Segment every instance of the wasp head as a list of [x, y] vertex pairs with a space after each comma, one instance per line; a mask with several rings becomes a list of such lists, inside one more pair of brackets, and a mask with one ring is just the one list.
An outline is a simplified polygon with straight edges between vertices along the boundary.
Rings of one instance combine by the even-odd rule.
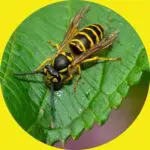
[[53, 82], [60, 82], [61, 81], [61, 77], [58, 71], [56, 70], [49, 64], [50, 65], [46, 65], [43, 70], [44, 73], [47, 77], [48, 78]]

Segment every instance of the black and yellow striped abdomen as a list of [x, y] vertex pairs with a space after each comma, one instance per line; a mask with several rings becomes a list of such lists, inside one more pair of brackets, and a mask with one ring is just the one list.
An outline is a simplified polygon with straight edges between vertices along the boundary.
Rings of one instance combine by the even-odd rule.
[[86, 27], [80, 31], [76, 33], [76, 34], [71, 41], [69, 45], [73, 53], [78, 54], [82, 54], [80, 53], [84, 52], [89, 49], [94, 45], [100, 42], [100, 41], [103, 37], [104, 33], [104, 30], [102, 26], [98, 24], [94, 24], [90, 25]]

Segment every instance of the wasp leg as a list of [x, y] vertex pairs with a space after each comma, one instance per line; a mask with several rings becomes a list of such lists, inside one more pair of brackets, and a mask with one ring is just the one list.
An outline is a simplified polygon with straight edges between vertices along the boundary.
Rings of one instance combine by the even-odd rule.
[[49, 40], [48, 43], [49, 44], [53, 47], [59, 51], [59, 45], [54, 43], [53, 42]]
[[96, 57], [90, 58], [89, 58], [83, 61], [82, 63], [85, 63], [93, 61], [114, 61], [121, 60], [121, 58], [109, 58], [94, 56]]
[[73, 75], [70, 73], [68, 73], [68, 75], [64, 82], [65, 83], [69, 81], [73, 78]]
[[64, 79], [63, 83], [64, 82], [65, 83], [69, 81], [73, 78], [72, 69], [71, 71], [71, 66], [69, 64], [68, 69], [67, 77]]
[[38, 72], [39, 71], [47, 64], [51, 61], [51, 58], [49, 56], [47, 59], [42, 62], [39, 66], [40, 67], [37, 67], [35, 71]]
[[[76, 80], [73, 88], [74, 92], [76, 92], [76, 88], [81, 77], [81, 69], [79, 64], [76, 68], [77, 70], [78, 76], [77, 80]], [[73, 78], [73, 75], [71, 70], [71, 66], [69, 66], [68, 69], [68, 75], [64, 82], [65, 83], [69, 81]]]
[[75, 93], [76, 91], [76, 89], [79, 81], [81, 77], [81, 69], [79, 64], [77, 67], [78, 76], [77, 81], [76, 79], [73, 89]]

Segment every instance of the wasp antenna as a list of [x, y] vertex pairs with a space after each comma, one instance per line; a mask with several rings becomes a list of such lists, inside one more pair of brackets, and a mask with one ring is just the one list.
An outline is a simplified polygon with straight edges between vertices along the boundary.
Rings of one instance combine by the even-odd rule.
[[51, 128], [54, 128], [54, 122], [55, 118], [54, 113], [55, 109], [54, 98], [54, 86], [53, 81], [50, 86], [51, 92], [50, 102], [51, 108]]
[[41, 72], [34, 71], [30, 72], [25, 72], [17, 73], [13, 73], [13, 75], [18, 76], [33, 75], [34, 74], [43, 73]]

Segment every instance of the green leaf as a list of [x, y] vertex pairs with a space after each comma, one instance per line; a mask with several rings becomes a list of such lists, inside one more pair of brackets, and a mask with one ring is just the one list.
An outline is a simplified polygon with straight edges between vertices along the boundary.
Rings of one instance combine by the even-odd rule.
[[[1, 83], [4, 97], [7, 105], [10, 111], [18, 123], [31, 135], [40, 140], [49, 144], [53, 144], [58, 141], [64, 143], [69, 136], [72, 136], [76, 140], [85, 129], [91, 129], [95, 121], [100, 125], [105, 123], [109, 116], [113, 108], [119, 107], [123, 99], [128, 93], [130, 86], [138, 83], [144, 70], [148, 70], [149, 68], [147, 56], [143, 45], [137, 34], [129, 24], [121, 17], [108, 8], [92, 3], [88, 3], [90, 5], [90, 10], [86, 17], [82, 22], [82, 26], [94, 23], [98, 23], [103, 25], [107, 33], [111, 32], [118, 29], [120, 32], [118, 39], [109, 50], [106, 57], [120, 57], [123, 59], [119, 62], [114, 62], [98, 63], [94, 64], [89, 67], [84, 66], [82, 73], [82, 78], [79, 83], [76, 94], [73, 91], [73, 85], [75, 80], [70, 84], [66, 85], [59, 91], [55, 93], [55, 106], [56, 110], [54, 114], [55, 116], [55, 129], [50, 129], [51, 115], [50, 96], [51, 92], [43, 83], [35, 82], [25, 82], [17, 79], [9, 74], [13, 72], [28, 72], [33, 70], [44, 60], [49, 56], [53, 56], [56, 52], [56, 50], [48, 45], [47, 41], [50, 40], [56, 43], [60, 43], [63, 39], [63, 37], [67, 29], [69, 21], [76, 13], [81, 8], [87, 4], [86, 2], [77, 1], [79, 2], [70, 1], [53, 4], [42, 9], [32, 15], [21, 24], [13, 34], [6, 47], [3, 58], [1, 68]], [[44, 77], [36, 75], [36, 76], [28, 78], [31, 80], [35, 80], [42, 81]]]

